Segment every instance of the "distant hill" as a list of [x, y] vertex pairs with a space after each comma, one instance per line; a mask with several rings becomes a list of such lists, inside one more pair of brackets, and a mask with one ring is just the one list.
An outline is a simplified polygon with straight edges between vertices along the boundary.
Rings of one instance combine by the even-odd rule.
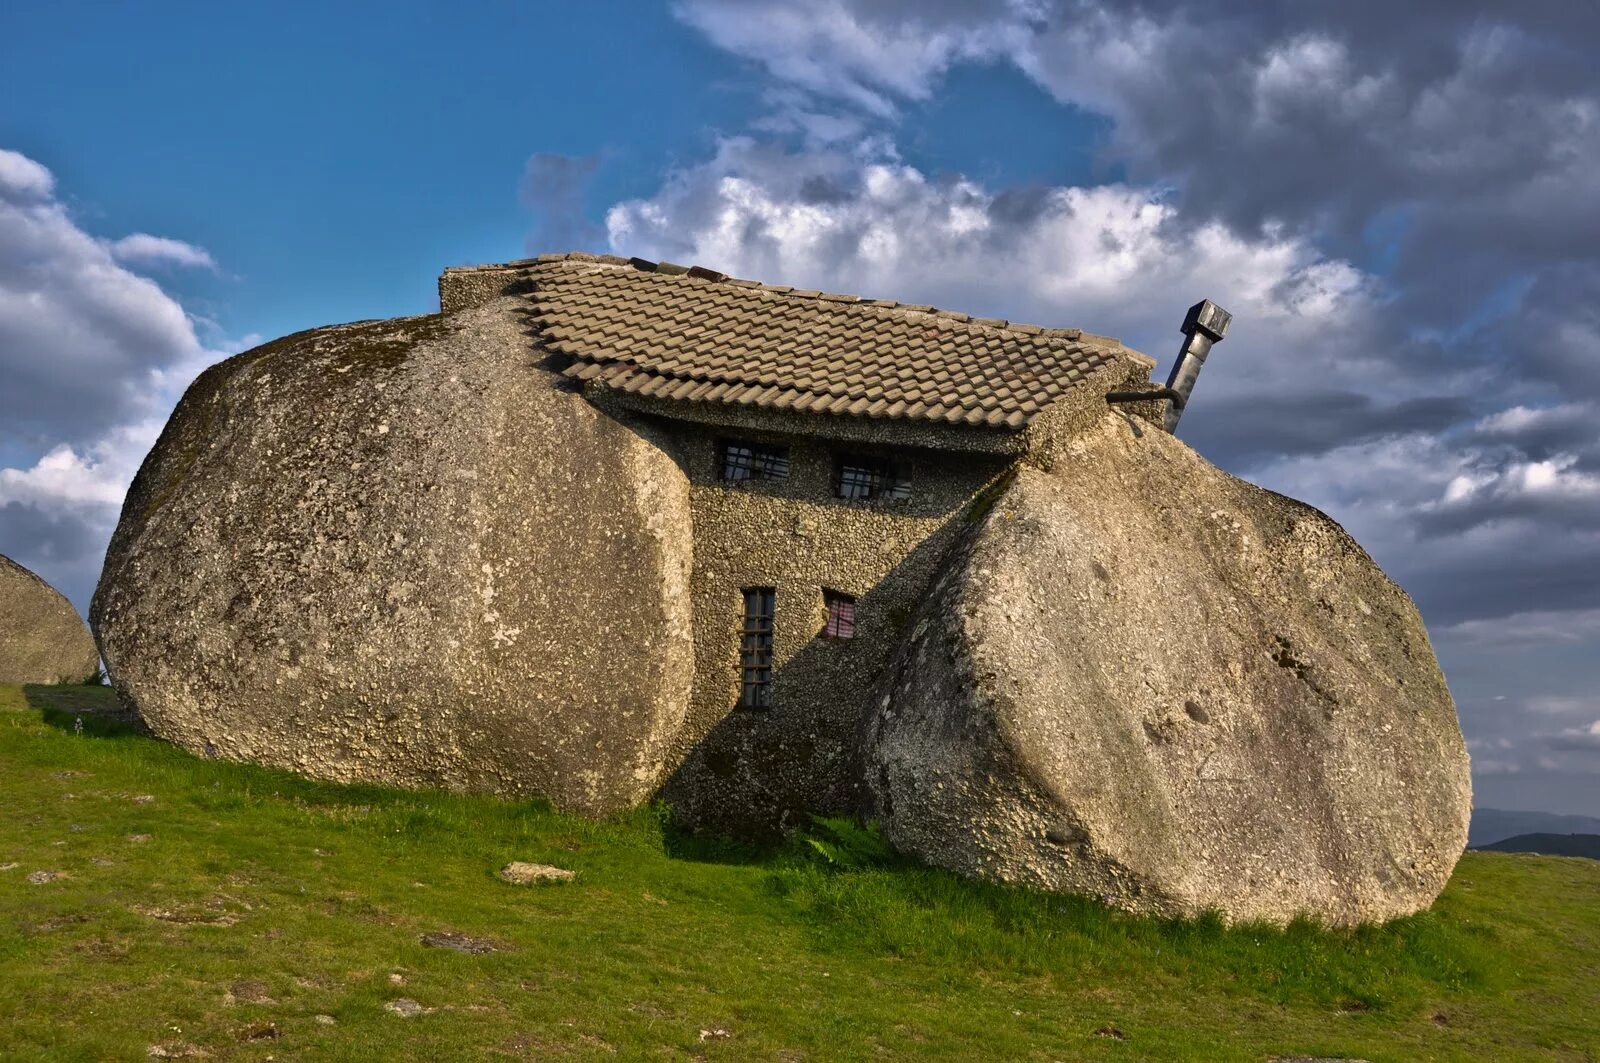
[[1479, 808], [1474, 810], [1470, 824], [1468, 846], [1472, 848], [1489, 847], [1494, 843], [1521, 835], [1538, 834], [1565, 835], [1577, 834], [1600, 835], [1600, 818], [1540, 812]]
[[1501, 840], [1478, 848], [1493, 851], [1581, 857], [1600, 860], [1600, 834], [1566, 834], [1532, 833]]

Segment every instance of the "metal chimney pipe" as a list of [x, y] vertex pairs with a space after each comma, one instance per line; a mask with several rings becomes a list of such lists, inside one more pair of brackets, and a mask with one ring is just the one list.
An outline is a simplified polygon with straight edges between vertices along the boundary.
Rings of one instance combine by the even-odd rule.
[[1231, 314], [1207, 299], [1189, 308], [1181, 330], [1187, 336], [1168, 377], [1166, 387], [1178, 395], [1180, 399], [1169, 402], [1164, 418], [1164, 428], [1173, 434], [1185, 408], [1199, 373], [1214, 343], [1222, 340], [1231, 321]]

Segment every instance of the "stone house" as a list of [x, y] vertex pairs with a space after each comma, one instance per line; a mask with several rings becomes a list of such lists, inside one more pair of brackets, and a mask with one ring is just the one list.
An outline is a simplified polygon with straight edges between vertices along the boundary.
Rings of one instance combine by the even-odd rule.
[[591, 816], [614, 815], [662, 796], [685, 825], [750, 836], [841, 813], [875, 820], [901, 851], [962, 874], [1093, 896], [1139, 911], [1282, 921], [1303, 913], [1344, 924], [1414, 912], [1438, 895], [1464, 843], [1470, 804], [1469, 764], [1452, 702], [1415, 605], [1326, 514], [1217, 470], [1170, 432], [1227, 314], [1206, 301], [1193, 308], [1165, 388], [1149, 387], [1150, 359], [1106, 337], [728, 278], [706, 269], [574, 253], [443, 273], [439, 314], [329, 326], [278, 339], [207, 369], [189, 388], [130, 488], [90, 615], [116, 690], [154, 733], [199, 754], [264, 763], [319, 778], [538, 797]]
[[1111, 338], [893, 302], [737, 280], [707, 269], [571, 253], [493, 266], [446, 270], [439, 282], [441, 308], [447, 315], [510, 291], [525, 294], [528, 329], [564, 379], [603, 410], [648, 427], [689, 479], [693, 532], [694, 679], [689, 718], [675, 753], [683, 759], [663, 791], [681, 818], [696, 825], [739, 831], [792, 823], [813, 811], [849, 812], [857, 807], [859, 733], [885, 669], [954, 539], [1018, 461], [1044, 460], [1053, 440], [1079, 422], [1105, 412], [1105, 393], [1144, 384], [1155, 361]]

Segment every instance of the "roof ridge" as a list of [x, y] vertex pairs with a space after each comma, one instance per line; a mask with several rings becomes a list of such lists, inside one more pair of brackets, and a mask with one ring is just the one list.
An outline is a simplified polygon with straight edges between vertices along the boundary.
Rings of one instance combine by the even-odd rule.
[[999, 318], [978, 318], [964, 312], [941, 309], [928, 304], [912, 304], [890, 299], [869, 299], [858, 295], [828, 292], [738, 278], [699, 265], [685, 266], [676, 263], [578, 251], [545, 254], [501, 263], [445, 268], [447, 273], [489, 270], [512, 270], [566, 262], [584, 262], [616, 267], [630, 267], [638, 271], [666, 277], [695, 279], [706, 283], [720, 283], [809, 301], [859, 305], [896, 312], [897, 316], [911, 314], [936, 318], [978, 329], [991, 330], [1016, 335], [1062, 339], [1138, 354], [1113, 337], [1089, 333], [1079, 328], [1043, 326]]

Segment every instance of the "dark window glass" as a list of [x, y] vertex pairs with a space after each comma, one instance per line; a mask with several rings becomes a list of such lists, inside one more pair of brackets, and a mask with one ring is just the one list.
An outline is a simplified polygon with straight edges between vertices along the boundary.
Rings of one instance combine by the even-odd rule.
[[768, 708], [771, 702], [771, 681], [775, 599], [775, 591], [771, 588], [744, 589], [744, 616], [741, 643], [741, 692], [739, 706], [746, 708]]
[[878, 499], [903, 500], [910, 497], [911, 489], [909, 476], [903, 466], [892, 461], [855, 455], [847, 455], [839, 459], [836, 481], [836, 494], [841, 498], [857, 500]]
[[721, 478], [726, 481], [782, 481], [788, 479], [790, 467], [788, 449], [784, 447], [740, 441], [726, 441], [720, 444], [721, 466]]
[[853, 597], [833, 592], [824, 592], [827, 616], [823, 634], [828, 637], [845, 639], [854, 638], [856, 621], [856, 601]]

